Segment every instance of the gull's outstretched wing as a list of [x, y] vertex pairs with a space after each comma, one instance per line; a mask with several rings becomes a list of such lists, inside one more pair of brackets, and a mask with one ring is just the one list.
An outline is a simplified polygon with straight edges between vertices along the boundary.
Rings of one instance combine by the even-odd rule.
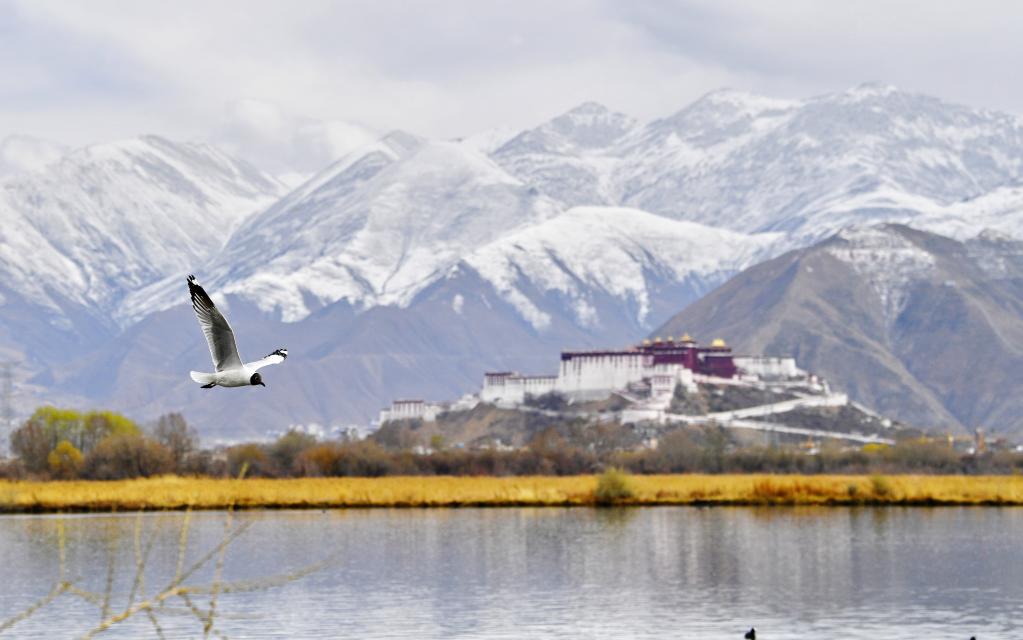
[[196, 281], [192, 274], [187, 278], [192, 305], [202, 330], [206, 338], [216, 371], [222, 371], [242, 366], [233, 332], [227, 321], [214, 304], [210, 297]]
[[254, 371], [269, 365], [282, 363], [287, 357], [288, 351], [284, 347], [276, 350], [262, 359], [246, 364], [246, 367]]

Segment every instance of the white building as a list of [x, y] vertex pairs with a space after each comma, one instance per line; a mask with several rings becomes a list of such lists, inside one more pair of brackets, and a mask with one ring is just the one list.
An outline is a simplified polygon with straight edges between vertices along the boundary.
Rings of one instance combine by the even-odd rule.
[[716, 339], [706, 346], [699, 346], [688, 334], [676, 340], [672, 338], [648, 340], [634, 347], [620, 350], [563, 351], [557, 375], [522, 375], [514, 371], [489, 372], [484, 375], [483, 387], [477, 396], [469, 395], [450, 405], [430, 403], [419, 400], [398, 400], [380, 414], [380, 421], [415, 418], [431, 422], [441, 410], [470, 410], [480, 401], [507, 407], [521, 406], [529, 396], [535, 397], [555, 392], [575, 401], [602, 400], [617, 392], [631, 399], [634, 405], [631, 410], [662, 413], [669, 406], [675, 389], [680, 385], [692, 392], [697, 391], [697, 381], [719, 384], [745, 385], [770, 379], [782, 385], [798, 378], [813, 382], [813, 378], [797, 367], [793, 357], [735, 356], [722, 339]]
[[445, 409], [445, 405], [438, 403], [430, 403], [416, 399], [393, 400], [391, 407], [380, 412], [379, 420], [380, 424], [390, 420], [419, 419], [428, 422], [434, 421], [439, 413]]
[[582, 401], [606, 399], [612, 392], [626, 389], [631, 385], [642, 383], [650, 385], [651, 393], [656, 395], [671, 394], [679, 383], [691, 390], [697, 389], [692, 371], [680, 363], [656, 363], [653, 355], [642, 351], [626, 350], [622, 351], [563, 352], [559, 375], [526, 376], [513, 372], [486, 372], [480, 396], [481, 401], [506, 405], [521, 405], [528, 395], [535, 396], [556, 392], [574, 400]]
[[807, 373], [796, 365], [795, 357], [750, 356], [733, 356], [734, 363], [744, 374], [755, 376], [761, 379], [783, 379], [805, 377]]
[[480, 395], [480, 400], [486, 402], [508, 404], [523, 404], [527, 395], [540, 396], [557, 390], [557, 376], [524, 376], [514, 372], [489, 372], [484, 375], [484, 383]]
[[395, 400], [389, 408], [381, 410], [377, 421], [381, 425], [389, 420], [420, 419], [426, 422], [433, 422], [442, 411], [470, 411], [480, 403], [480, 398], [474, 394], [466, 394], [454, 402], [435, 403], [417, 399], [407, 400]]

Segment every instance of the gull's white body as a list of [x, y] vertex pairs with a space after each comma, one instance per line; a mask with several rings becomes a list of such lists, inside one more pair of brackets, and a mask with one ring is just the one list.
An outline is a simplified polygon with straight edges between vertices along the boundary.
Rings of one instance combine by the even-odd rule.
[[283, 362], [287, 356], [287, 349], [278, 349], [260, 360], [243, 364], [238, 353], [233, 331], [225, 318], [219, 311], [204, 289], [198, 284], [193, 276], [188, 276], [188, 284], [192, 304], [201, 328], [206, 338], [215, 369], [213, 373], [190, 371], [191, 379], [209, 389], [214, 386], [231, 387], [239, 387], [255, 385], [265, 386], [256, 371], [262, 367]]
[[226, 387], [235, 387], [250, 386], [252, 374], [257, 370], [255, 368], [251, 368], [247, 365], [243, 365], [242, 367], [229, 369], [212, 373], [198, 372], [194, 371], [190, 372], [192, 380], [201, 384], [207, 384], [212, 383], [217, 386]]

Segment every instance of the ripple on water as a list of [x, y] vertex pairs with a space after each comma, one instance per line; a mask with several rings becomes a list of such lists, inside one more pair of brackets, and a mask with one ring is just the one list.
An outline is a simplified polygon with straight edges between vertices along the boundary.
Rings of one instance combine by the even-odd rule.
[[[226, 581], [246, 581], [286, 573], [329, 557], [333, 561], [315, 573], [269, 590], [218, 595], [216, 628], [228, 637], [483, 638], [738, 638], [752, 625], [765, 637], [919, 638], [924, 637], [1004, 637], [1017, 631], [1023, 608], [1023, 561], [1015, 546], [1023, 530], [1023, 509], [951, 508], [934, 509], [656, 508], [619, 510], [565, 509], [360, 510], [243, 512], [232, 516], [234, 523], [252, 523], [249, 530], [229, 546], [222, 571]], [[0, 566], [4, 567], [4, 585], [0, 592], [0, 619], [5, 619], [46, 594], [58, 576], [57, 541], [61, 521], [66, 531], [69, 574], [84, 588], [103, 593], [112, 557], [114, 606], [124, 604], [134, 580], [134, 530], [140, 521], [143, 541], [153, 540], [144, 575], [147, 594], [174, 577], [182, 513], [135, 515], [0, 517]], [[9, 631], [17, 637], [70, 637], [80, 635], [100, 620], [97, 607], [67, 595]], [[187, 556], [195, 559], [222, 540], [227, 513], [208, 512], [191, 514]], [[193, 636], [202, 630], [181, 601], [159, 614], [167, 636]], [[111, 629], [104, 637], [135, 638], [154, 634], [148, 620], [141, 615]], [[188, 580], [192, 584], [211, 584], [216, 569], [211, 563]], [[197, 597], [193, 604], [203, 611], [209, 599]]]

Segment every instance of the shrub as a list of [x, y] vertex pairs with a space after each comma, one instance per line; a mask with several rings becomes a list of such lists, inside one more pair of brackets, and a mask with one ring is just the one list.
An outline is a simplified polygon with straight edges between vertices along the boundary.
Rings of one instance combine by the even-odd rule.
[[337, 463], [335, 473], [342, 476], [377, 477], [403, 472], [408, 474], [412, 471], [407, 467], [408, 459], [405, 460], [406, 464], [402, 466], [402, 460], [384, 450], [373, 441], [357, 443], [343, 448], [344, 454]]
[[27, 470], [33, 472], [42, 472], [46, 470], [48, 465], [48, 455], [55, 445], [51, 440], [42, 421], [38, 420], [34, 416], [11, 434], [10, 440], [13, 453], [18, 456]]
[[171, 472], [174, 468], [173, 456], [167, 448], [155, 441], [140, 435], [114, 435], [104, 439], [91, 452], [86, 455], [82, 471], [83, 476], [90, 479], [109, 480], [152, 476]]
[[230, 477], [238, 478], [244, 470], [246, 476], [261, 476], [265, 477], [275, 475], [269, 457], [262, 446], [252, 443], [234, 446], [227, 450], [227, 471]]
[[294, 464], [297, 474], [308, 477], [316, 477], [337, 475], [340, 467], [340, 461], [344, 458], [345, 448], [336, 443], [323, 443], [303, 450], [297, 457]]
[[181, 413], [170, 413], [160, 417], [153, 431], [154, 438], [171, 452], [176, 466], [180, 466], [185, 458], [187, 456], [198, 448], [199, 441], [197, 431], [188, 425]]
[[555, 391], [551, 391], [540, 395], [526, 394], [524, 401], [525, 405], [543, 410], [554, 411], [563, 411], [568, 407], [569, 403], [565, 396]]
[[892, 492], [892, 488], [890, 482], [886, 477], [879, 475], [872, 475], [870, 478], [871, 489], [874, 495], [879, 498], [883, 498], [889, 496]]
[[283, 475], [291, 474], [299, 454], [317, 444], [315, 436], [293, 429], [277, 439], [270, 448], [269, 455], [279, 473]]
[[6, 460], [0, 459], [0, 479], [7, 480], [21, 480], [26, 478], [26, 470], [21, 460], [17, 459], [10, 459]]
[[418, 431], [423, 427], [422, 419], [414, 419], [394, 420], [385, 422], [368, 438], [384, 448], [394, 450], [409, 450], [422, 444]]
[[595, 491], [595, 499], [598, 505], [609, 505], [621, 502], [632, 498], [634, 494], [629, 484], [627, 475], [623, 470], [613, 467], [608, 469], [599, 476], [597, 487]]
[[30, 471], [41, 472], [48, 469], [48, 457], [61, 441], [67, 441], [84, 454], [91, 452], [103, 439], [112, 436], [140, 434], [139, 429], [133, 422], [121, 415], [107, 411], [96, 411], [83, 414], [74, 410], [51, 407], [39, 407], [28, 420], [11, 435], [12, 450], [19, 456]]
[[66, 440], [62, 440], [57, 445], [48, 455], [47, 459], [49, 468], [54, 477], [64, 479], [68, 479], [76, 477], [83, 465], [83, 455], [76, 447]]
[[215, 456], [210, 450], [201, 450], [199, 451], [194, 451], [185, 455], [177, 467], [176, 472], [180, 475], [222, 477], [227, 475], [227, 463], [225, 457], [221, 456]]

